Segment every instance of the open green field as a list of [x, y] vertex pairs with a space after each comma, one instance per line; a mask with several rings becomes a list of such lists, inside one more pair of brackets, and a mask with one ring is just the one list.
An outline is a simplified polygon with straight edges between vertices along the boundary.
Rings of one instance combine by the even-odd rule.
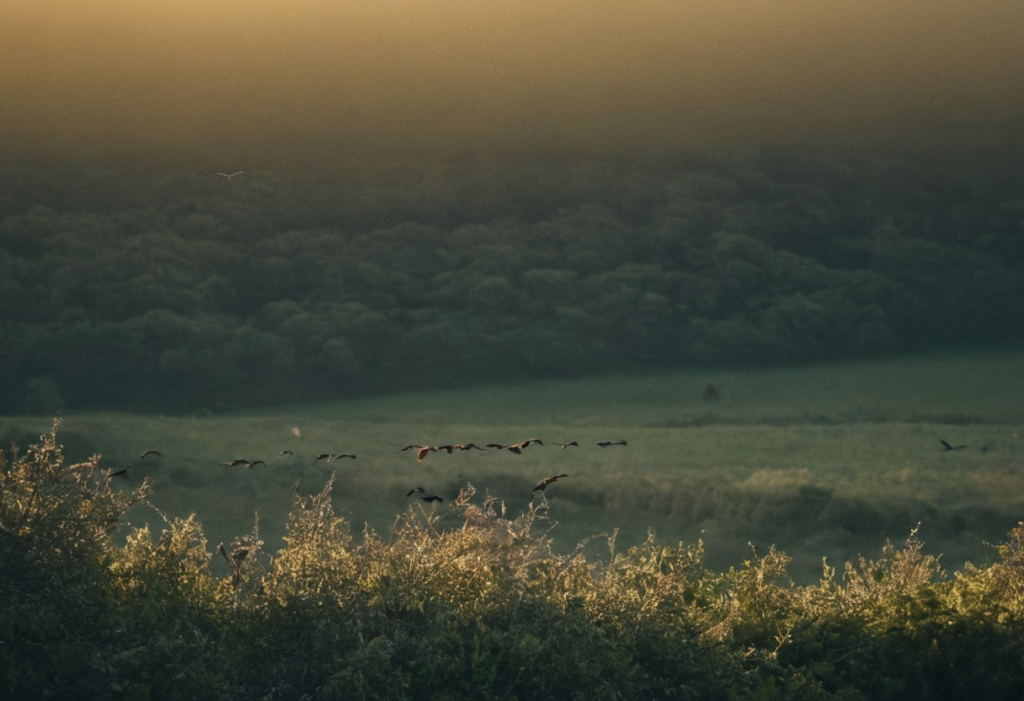
[[[293, 485], [305, 494], [318, 492], [332, 471], [338, 475], [333, 495], [336, 512], [384, 533], [409, 502], [408, 490], [420, 486], [448, 501], [425, 507], [445, 515], [449, 502], [466, 483], [500, 498], [513, 515], [530, 503], [532, 486], [547, 475], [569, 473], [545, 492], [556, 545], [567, 550], [588, 535], [620, 529], [619, 546], [641, 542], [651, 527], [663, 542], [704, 540], [709, 565], [726, 568], [749, 555], [748, 540], [761, 550], [774, 543], [794, 557], [793, 575], [811, 581], [820, 570], [822, 556], [835, 566], [858, 553], [876, 553], [888, 538], [899, 542], [920, 522], [920, 537], [949, 569], [990, 560], [991, 548], [1024, 514], [1024, 351], [932, 355], [766, 370], [686, 372], [516, 384], [279, 407], [226, 415], [153, 416], [113, 413], [65, 414], [59, 435], [70, 459], [101, 453], [101, 465], [117, 468], [133, 463], [122, 484], [133, 487], [147, 477], [153, 488], [151, 504], [170, 516], [197, 514], [212, 545], [250, 531], [256, 513], [268, 550], [280, 548]], [[530, 438], [544, 439], [517, 455], [504, 451], [432, 452], [420, 463], [406, 444], [512, 443]], [[25, 446], [50, 427], [51, 417], [0, 417], [0, 439]], [[135, 506], [129, 520], [161, 527], [160, 515], [148, 506]], [[226, 467], [218, 463], [240, 457], [267, 462], [252, 469]], [[357, 460], [315, 461], [321, 452], [354, 452]], [[597, 447], [603, 440], [627, 440], [628, 446]], [[709, 383], [719, 391], [717, 402], [703, 397]], [[561, 451], [556, 443], [573, 440], [580, 444]], [[944, 451], [940, 439], [965, 448]], [[163, 456], [138, 459], [149, 448]], [[453, 514], [441, 522], [462, 525]]]

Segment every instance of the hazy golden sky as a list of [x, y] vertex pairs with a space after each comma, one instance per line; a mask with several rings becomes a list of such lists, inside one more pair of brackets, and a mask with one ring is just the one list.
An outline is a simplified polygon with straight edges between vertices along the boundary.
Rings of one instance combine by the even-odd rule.
[[920, 142], [950, 148], [990, 147], [1020, 141], [1024, 116], [1024, 2], [1018, 0], [200, 0], [5, 0], [0, 5], [0, 147], [35, 145], [56, 149], [254, 154], [292, 148], [549, 146], [670, 148], [695, 143], [804, 138], [845, 143]]

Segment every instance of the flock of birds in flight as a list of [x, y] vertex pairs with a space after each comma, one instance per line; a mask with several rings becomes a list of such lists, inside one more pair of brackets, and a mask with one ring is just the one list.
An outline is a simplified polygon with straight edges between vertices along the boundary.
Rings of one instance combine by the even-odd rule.
[[[513, 444], [489, 443], [480, 446], [474, 443], [457, 443], [434, 445], [408, 444], [397, 452], [416, 451], [417, 462], [422, 462], [431, 452], [443, 452], [450, 455], [457, 451], [482, 451], [497, 450], [519, 455], [531, 445], [545, 445], [541, 439], [531, 438]], [[250, 460], [246, 458], [236, 458], [218, 463], [222, 466], [251, 468], [260, 465], [266, 465], [265, 460]], [[337, 453], [325, 452], [317, 455], [315, 460], [328, 463], [342, 459], [356, 460], [357, 456], [352, 453]], [[533, 488], [531, 494], [542, 492], [550, 485], [563, 478], [570, 477], [565, 472], [543, 478]], [[423, 487], [414, 487], [405, 495], [423, 494], [420, 499], [428, 503], [443, 502], [444, 498], [435, 494], [427, 495]], [[939, 439], [944, 452], [960, 450], [967, 448], [967, 444], [952, 444], [944, 439]], [[606, 440], [595, 443], [599, 447], [604, 448], [629, 445], [626, 440]], [[133, 464], [129, 463], [123, 468], [108, 471], [111, 477], [126, 477]], [[162, 457], [162, 453], [156, 450], [146, 450], [137, 458], [141, 460], [151, 457]], [[578, 441], [554, 443], [562, 450], [579, 446]], [[278, 453], [279, 457], [294, 455], [293, 451], [283, 450]]]
[[[491, 443], [480, 446], [474, 443], [457, 443], [437, 445], [410, 444], [402, 448], [397, 452], [416, 451], [417, 462], [422, 462], [431, 452], [444, 452], [450, 455], [457, 451], [486, 451], [495, 450], [520, 455], [531, 445], [544, 445], [543, 440], [536, 438], [531, 438], [513, 444]], [[266, 462], [259, 459], [236, 458], [219, 462], [221, 466], [250, 468], [260, 465], [266, 466]], [[568, 473], [560, 473], [543, 478], [532, 488], [531, 495], [542, 492], [550, 485], [563, 478], [569, 477]], [[357, 456], [352, 453], [335, 453], [325, 452], [317, 455], [315, 460], [328, 463], [341, 459], [355, 460]], [[405, 495], [423, 494], [420, 499], [428, 503], [443, 503], [444, 498], [435, 494], [428, 495], [423, 487], [414, 487]], [[605, 440], [596, 443], [597, 447], [604, 448], [629, 445], [626, 440]], [[109, 471], [110, 476], [127, 477], [128, 470], [133, 466], [130, 462], [124, 468]], [[138, 460], [143, 460], [150, 457], [162, 457], [162, 453], [156, 450], [147, 450], [139, 455]], [[580, 445], [578, 441], [554, 443], [562, 450]], [[283, 450], [278, 453], [279, 457], [294, 455], [293, 451]]]
[[[531, 438], [512, 444], [488, 443], [481, 447], [473, 443], [457, 443], [437, 445], [409, 444], [397, 452], [416, 451], [417, 462], [422, 462], [431, 452], [443, 452], [450, 455], [457, 451], [505, 451], [518, 455], [532, 445], [545, 445], [541, 439]], [[223, 557], [231, 568], [233, 586], [239, 586], [241, 565], [249, 554], [249, 548], [239, 547], [228, 553], [221, 542], [217, 547], [217, 554]], [[443, 503], [446, 499], [436, 494], [428, 494], [423, 486], [415, 486], [407, 492], [406, 498], [416, 495], [427, 504]], [[531, 500], [539, 491], [543, 494], [547, 487], [570, 475], [566, 473], [559, 473], [542, 478], [531, 490]], [[264, 460], [235, 459], [219, 462], [221, 466], [251, 468], [257, 465], [266, 465]], [[356, 455], [351, 453], [335, 453], [326, 452], [316, 455], [316, 461], [332, 462], [341, 459], [356, 460]], [[967, 444], [953, 444], [940, 438], [942, 452], [962, 450], [967, 448]], [[605, 448], [628, 445], [627, 440], [606, 440], [595, 443], [598, 447]], [[158, 450], [147, 450], [139, 455], [139, 461], [151, 457], [163, 457]], [[577, 440], [554, 444], [562, 450], [580, 446]], [[108, 473], [112, 476], [126, 477], [131, 463], [122, 468]], [[292, 450], [281, 450], [278, 455], [282, 457], [295, 455]], [[297, 428], [292, 428], [293, 433], [298, 437], [302, 437]], [[983, 446], [981, 450], [986, 451], [987, 446]]]

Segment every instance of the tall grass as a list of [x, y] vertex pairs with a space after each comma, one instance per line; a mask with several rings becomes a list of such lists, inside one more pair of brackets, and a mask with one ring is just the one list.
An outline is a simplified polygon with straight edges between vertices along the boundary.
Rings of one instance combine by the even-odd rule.
[[[764, 370], [707, 371], [501, 385], [272, 408], [225, 415], [169, 416], [99, 413], [65, 415], [62, 436], [67, 453], [78, 460], [100, 452], [102, 465], [133, 465], [122, 485], [127, 488], [147, 477], [153, 490], [150, 502], [174, 517], [197, 513], [211, 539], [227, 541], [250, 527], [257, 512], [269, 547], [280, 544], [292, 486], [315, 489], [336, 473], [333, 501], [348, 520], [385, 530], [413, 499], [405, 494], [418, 485], [449, 500], [430, 508], [441, 518], [451, 518], [449, 502], [468, 481], [497, 498], [515, 513], [544, 497], [549, 501], [556, 547], [569, 548], [590, 534], [619, 528], [624, 545], [642, 543], [649, 527], [667, 540], [704, 538], [710, 563], [725, 567], [744, 555], [747, 541], [779, 545], [795, 558], [793, 573], [805, 579], [817, 576], [822, 555], [838, 560], [871, 549], [921, 523], [928, 546], [952, 559], [982, 561], [992, 556], [984, 541], [999, 539], [1024, 511], [1024, 454], [1020, 435], [1024, 421], [1024, 352], [995, 352], [920, 356], [876, 361]], [[513, 442], [535, 436], [546, 440], [516, 456], [506, 451], [431, 453], [420, 463], [406, 444]], [[10, 417], [0, 420], [0, 438], [25, 442], [45, 429], [50, 417]], [[530, 491], [542, 477], [563, 472], [571, 475], [536, 497]], [[356, 461], [317, 462], [317, 453], [342, 451], [358, 454]], [[217, 463], [239, 457], [267, 462], [254, 468], [228, 468]], [[153, 520], [153, 510], [140, 504], [128, 513], [134, 524]], [[630, 445], [599, 449], [597, 441], [626, 438]], [[718, 401], [703, 398], [708, 383], [718, 388]], [[136, 459], [146, 449], [161, 450], [162, 458]], [[968, 447], [944, 452], [939, 439]], [[571, 440], [581, 445], [561, 451], [555, 443]]]
[[[148, 481], [123, 492], [112, 488], [115, 476], [93, 457], [81, 462], [66, 460], [57, 435], [59, 421], [24, 452], [5, 455], [0, 477], [0, 690], [4, 698], [251, 700], [255, 699], [730, 699], [923, 701], [1021, 698], [1024, 688], [1024, 521], [999, 541], [992, 564], [948, 570], [913, 528], [898, 545], [889, 539], [872, 554], [848, 558], [841, 570], [826, 563], [808, 585], [793, 581], [790, 556], [774, 546], [751, 544], [742, 560], [724, 570], [709, 567], [703, 540], [667, 544], [652, 533], [636, 546], [623, 548], [616, 531], [596, 535], [561, 553], [553, 545], [549, 515], [560, 505], [543, 499], [518, 512], [467, 483], [442, 511], [421, 503], [405, 507], [385, 533], [366, 528], [359, 537], [348, 518], [334, 510], [332, 478], [317, 490], [292, 490], [283, 547], [269, 548], [259, 524], [213, 548], [199, 519], [160, 514], [159, 525], [127, 528], [119, 541], [109, 537], [133, 503], [148, 498]], [[782, 515], [795, 510], [782, 485], [797, 484], [806, 504], [828, 502], [825, 491], [806, 486], [800, 470], [782, 478], [755, 471], [747, 481], [759, 507]]]

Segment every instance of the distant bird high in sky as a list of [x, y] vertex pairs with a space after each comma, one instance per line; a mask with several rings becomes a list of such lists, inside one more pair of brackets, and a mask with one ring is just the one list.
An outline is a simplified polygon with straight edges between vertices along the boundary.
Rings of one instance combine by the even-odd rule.
[[239, 175], [245, 171], [240, 170], [231, 173], [227, 173], [218, 171], [213, 172], [221, 179], [230, 180]]

